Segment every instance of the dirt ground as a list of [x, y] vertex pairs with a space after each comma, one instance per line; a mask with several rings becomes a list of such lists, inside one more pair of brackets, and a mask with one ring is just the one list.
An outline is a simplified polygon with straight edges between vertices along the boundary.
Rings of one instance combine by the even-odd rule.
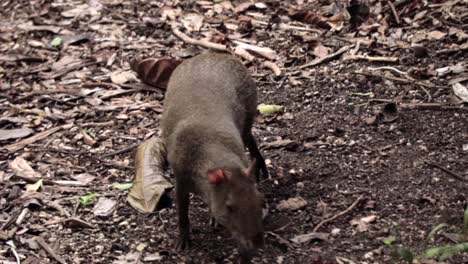
[[[247, 63], [258, 86], [259, 103], [281, 105], [285, 109], [270, 116], [259, 115], [253, 129], [272, 176], [258, 184], [268, 204], [268, 213], [265, 219], [266, 243], [254, 259], [253, 263], [393, 263], [392, 256], [414, 254], [415, 263], [438, 263], [436, 258], [424, 258], [423, 254], [430, 248], [467, 242], [464, 214], [468, 199], [468, 98], [456, 92], [454, 87], [466, 88], [468, 78], [466, 45], [468, 16], [466, 1], [390, 1], [337, 1], [268, 1], [247, 5], [245, 1], [6, 1], [0, 3], [0, 227], [0, 263], [16, 263], [15, 253], [23, 263], [236, 263], [238, 256], [234, 243], [226, 229], [211, 227], [206, 206], [199, 197], [192, 197], [190, 216], [192, 227], [192, 249], [182, 252], [176, 252], [177, 224], [176, 211], [173, 205], [151, 214], [138, 213], [126, 201], [128, 191], [115, 189], [112, 184], [132, 182], [134, 175], [133, 152], [138, 144], [158, 133], [164, 90], [140, 84], [131, 73], [130, 61], [135, 58], [188, 58], [203, 51], [202, 47], [188, 43], [174, 36], [171, 24], [175, 23], [191, 38], [235, 46], [235, 39], [271, 49], [251, 53], [256, 59]], [[110, 215], [97, 217], [94, 206], [101, 197], [117, 202]], [[468, 263], [467, 249], [438, 262], [445, 263]], [[280, 210], [278, 204], [291, 198], [300, 198], [293, 209]], [[43, 177], [43, 187], [27, 192], [27, 185], [35, 182], [34, 177]], [[296, 236], [311, 233], [317, 227], [318, 236], [302, 242]], [[282, 73], [275, 76], [265, 62], [273, 62]], [[86, 206], [79, 203], [80, 197], [97, 194]], [[317, 65], [301, 66], [322, 59]], [[349, 47], [344, 52], [331, 56], [344, 47]]]

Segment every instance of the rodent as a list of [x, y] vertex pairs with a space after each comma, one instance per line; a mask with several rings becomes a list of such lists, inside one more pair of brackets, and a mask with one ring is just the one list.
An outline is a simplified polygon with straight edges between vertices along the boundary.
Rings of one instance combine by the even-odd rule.
[[[255, 118], [257, 103], [256, 87], [247, 69], [239, 60], [227, 53], [209, 51], [185, 61], [176, 68], [170, 78], [164, 101], [164, 108], [161, 124], [163, 141], [167, 149], [168, 162], [174, 173], [176, 182], [176, 204], [178, 216], [179, 238], [176, 249], [182, 250], [188, 248], [190, 243], [190, 227], [188, 215], [189, 203], [189, 193], [193, 192], [202, 196], [207, 203], [211, 214], [215, 221], [228, 229], [237, 241], [240, 257], [240, 263], [250, 263], [253, 254], [257, 248], [263, 245], [263, 232], [262, 213], [263, 195], [256, 189], [256, 180], [261, 172], [264, 177], [269, 177], [264, 159], [259, 150], [251, 130]], [[253, 159], [249, 161], [245, 152], [246, 146]]]

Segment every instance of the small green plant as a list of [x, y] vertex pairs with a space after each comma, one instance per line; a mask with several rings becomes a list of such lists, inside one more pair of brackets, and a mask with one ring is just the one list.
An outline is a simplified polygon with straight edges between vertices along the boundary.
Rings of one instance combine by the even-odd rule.
[[383, 241], [386, 246], [390, 248], [391, 252], [392, 261], [394, 262], [405, 261], [408, 263], [412, 263], [414, 258], [414, 256], [412, 252], [408, 249], [404, 247], [393, 245], [396, 240], [395, 236], [391, 236], [389, 237]]
[[118, 184], [120, 183], [116, 183], [111, 186], [115, 189], [121, 190], [123, 190], [121, 191], [130, 189], [133, 185], [133, 183], [126, 183]]
[[80, 204], [84, 207], [88, 205], [91, 201], [91, 200], [97, 196], [96, 192], [85, 196], [81, 196], [80, 199]]

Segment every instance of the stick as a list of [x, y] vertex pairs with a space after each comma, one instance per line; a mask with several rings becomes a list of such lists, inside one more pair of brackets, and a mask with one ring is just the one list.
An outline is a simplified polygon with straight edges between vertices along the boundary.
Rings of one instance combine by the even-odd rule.
[[435, 163], [427, 162], [425, 163], [431, 166], [435, 167], [439, 169], [456, 179], [465, 183], [468, 183], [468, 179], [460, 175], [437, 164]]
[[390, 7], [392, 12], [397, 24], [400, 24], [400, 20], [397, 12], [395, 8], [395, 7], [391, 1], [388, 1], [388, 3]]
[[42, 237], [37, 236], [36, 235], [35, 240], [48, 254], [58, 262], [62, 264], [66, 264], [66, 261], [61, 257], [54, 252], [45, 241]]
[[350, 55], [343, 58], [346, 60], [365, 60], [373, 62], [398, 62], [399, 58], [397, 57], [387, 57], [377, 56], [359, 55]]
[[337, 51], [322, 58], [317, 60], [315, 60], [310, 63], [305, 64], [298, 67], [296, 68], [300, 70], [305, 68], [312, 67], [317, 65], [331, 60], [337, 57], [343, 53], [347, 51], [355, 45], [349, 45], [341, 48]]
[[0, 148], [0, 150], [8, 150], [9, 152], [13, 152], [21, 149], [35, 142], [43, 139], [46, 138], [62, 129], [67, 129], [71, 128], [74, 124], [68, 124], [58, 127], [51, 128], [47, 130], [46, 130], [35, 135], [20, 141]]
[[274, 63], [270, 61], [265, 61], [264, 63], [263, 61], [263, 66], [268, 68], [272, 70], [275, 75], [276, 76], [280, 76], [281, 74], [281, 70], [278, 65], [277, 65]]
[[[199, 40], [191, 38], [187, 35], [181, 32], [175, 25], [172, 26], [173, 34], [179, 38], [183, 41], [190, 44], [199, 46], [204, 47], [209, 49], [213, 49], [217, 50], [230, 52], [226, 45], [211, 42], [203, 40]], [[250, 61], [254, 60], [254, 58], [251, 54], [244, 50], [238, 47], [234, 51], [235, 54], [249, 61]]]
[[128, 146], [122, 149], [110, 152], [106, 154], [102, 155], [101, 154], [101, 158], [106, 158], [110, 157], [123, 153], [130, 151], [137, 147], [142, 143], [140, 142], [141, 143], [136, 143]]
[[363, 195], [360, 195], [353, 203], [353, 204], [343, 211], [331, 217], [320, 222], [313, 230], [313, 232], [317, 232], [317, 231], [322, 225], [335, 219], [345, 214], [346, 214], [352, 210], [359, 202], [363, 197]]
[[362, 76], [377, 77], [392, 80], [401, 82], [406, 83], [410, 83], [420, 85], [425, 87], [434, 88], [444, 88], [446, 87], [431, 84], [427, 84], [422, 82], [417, 82], [417, 81], [404, 78], [401, 78], [393, 76], [387, 76], [376, 74], [364, 72], [350, 72], [353, 74], [364, 75]]

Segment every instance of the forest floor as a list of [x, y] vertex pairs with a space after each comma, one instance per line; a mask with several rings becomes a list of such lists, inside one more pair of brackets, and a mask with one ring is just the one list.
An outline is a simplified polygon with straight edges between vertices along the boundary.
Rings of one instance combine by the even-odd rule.
[[[235, 263], [237, 258], [234, 242], [226, 230], [210, 227], [206, 204], [194, 196], [190, 213], [193, 243], [191, 250], [176, 252], [177, 220], [174, 205], [150, 214], [139, 213], [126, 202], [128, 191], [115, 188], [115, 184], [131, 183], [134, 177], [133, 151], [138, 144], [158, 133], [163, 104], [164, 84], [157, 88], [142, 84], [129, 65], [134, 58], [169, 58], [185, 59], [203, 52], [205, 43], [218, 43], [244, 52], [242, 58], [258, 85], [259, 103], [284, 106], [283, 110], [268, 116], [258, 116], [253, 132], [266, 159], [271, 177], [258, 184], [268, 203], [268, 213], [265, 219], [266, 243], [254, 259], [254, 263], [387, 263], [413, 258], [415, 263], [468, 263], [465, 208], [468, 198], [468, 45], [468, 7], [466, 1], [339, 1], [313, 0], [248, 2], [243, 1], [141, 1], [93, 0], [87, 1], [3, 0], [0, 12], [0, 263], [135, 263]], [[465, 250], [439, 259], [425, 256], [429, 248], [465, 244]], [[175, 30], [200, 42], [190, 43], [176, 36]], [[148, 84], [156, 72], [138, 76]], [[288, 207], [277, 207], [292, 197]]]

